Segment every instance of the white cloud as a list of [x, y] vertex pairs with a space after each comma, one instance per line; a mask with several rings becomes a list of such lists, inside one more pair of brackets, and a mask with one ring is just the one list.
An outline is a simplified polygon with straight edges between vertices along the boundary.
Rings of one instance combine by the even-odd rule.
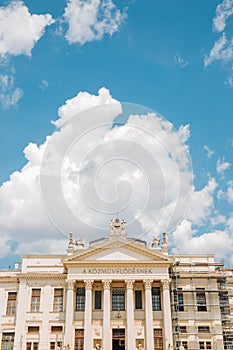
[[13, 55], [21, 55], [21, 54], [29, 56], [31, 55], [31, 51], [36, 43], [41, 37], [44, 33], [45, 27], [51, 25], [54, 21], [50, 14], [41, 15], [33, 14], [32, 15], [22, 1], [13, 1], [5, 7], [0, 7], [0, 55], [3, 56], [8, 54]]
[[221, 161], [221, 159], [218, 159], [217, 162], [216, 169], [218, 173], [223, 175], [224, 173], [231, 165], [229, 162], [225, 161], [224, 157]]
[[225, 29], [226, 25], [226, 22], [229, 17], [233, 15], [233, 0], [224, 0], [222, 3], [217, 6], [216, 11], [216, 15], [214, 19], [213, 20], [213, 25], [215, 30], [219, 32], [221, 32]]
[[15, 107], [20, 99], [22, 98], [23, 94], [23, 90], [18, 87], [15, 87], [14, 76], [12, 75], [4, 74], [0, 74], [0, 102], [3, 109], [8, 109], [11, 107]]
[[214, 152], [214, 151], [210, 149], [207, 145], [204, 145], [203, 148], [207, 153], [207, 156], [209, 159], [213, 156]]
[[45, 79], [44, 80], [43, 79], [39, 85], [39, 88], [43, 91], [44, 90], [49, 86], [49, 82]]
[[67, 6], [65, 10], [64, 17], [68, 24], [68, 30], [66, 34], [66, 38], [70, 44], [76, 43], [83, 44], [95, 40], [100, 40], [106, 34], [112, 36], [117, 30], [118, 32], [120, 26], [125, 19], [126, 15], [125, 11], [121, 12], [114, 4], [111, 0], [69, 0]]
[[175, 56], [174, 54], [174, 59], [175, 63], [181, 67], [183, 69], [189, 65], [189, 61], [188, 63], [179, 52], [176, 52]]
[[215, 42], [213, 47], [210, 52], [209, 56], [205, 56], [204, 61], [204, 65], [207, 66], [214, 62], [215, 61], [219, 61], [228, 62], [232, 61], [233, 57], [233, 39], [228, 40], [224, 32], [221, 37]]

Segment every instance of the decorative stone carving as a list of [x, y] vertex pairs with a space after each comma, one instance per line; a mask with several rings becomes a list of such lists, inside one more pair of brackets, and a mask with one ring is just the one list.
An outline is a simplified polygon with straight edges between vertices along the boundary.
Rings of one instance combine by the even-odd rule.
[[161, 240], [155, 237], [153, 237], [151, 242], [150, 247], [151, 248], [159, 247], [161, 243], [160, 241]]
[[136, 280], [125, 280], [126, 285], [127, 289], [133, 289], [133, 285], [135, 281]]
[[153, 281], [154, 280], [148, 280], [150, 279], [146, 280], [143, 281], [145, 286], [145, 289], [151, 289]]
[[169, 285], [170, 283], [168, 279], [164, 279], [166, 280], [161, 280], [162, 288], [165, 289], [169, 289]]
[[85, 288], [86, 289], [92, 289], [93, 280], [84, 280]]
[[76, 280], [67, 280], [67, 289], [72, 289], [73, 290], [74, 289], [75, 281]]
[[111, 285], [112, 280], [104, 280], [102, 281], [104, 289], [109, 290]]

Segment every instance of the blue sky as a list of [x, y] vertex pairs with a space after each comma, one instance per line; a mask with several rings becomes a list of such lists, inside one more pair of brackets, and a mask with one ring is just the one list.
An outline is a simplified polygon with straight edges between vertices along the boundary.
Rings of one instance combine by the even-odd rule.
[[[192, 221], [192, 234], [196, 235], [196, 229], [205, 236], [196, 244], [206, 246], [205, 234], [219, 230], [229, 246], [232, 242], [232, 208], [233, 198], [232, 158], [233, 143], [232, 122], [233, 98], [233, 0], [178, 0], [92, 1], [77, 0], [63, 1], [32, 1], [21, 2], [1, 1], [0, 20], [0, 82], [1, 148], [0, 152], [1, 170], [0, 177], [1, 183], [8, 181], [13, 171], [20, 171], [27, 161], [22, 150], [31, 142], [39, 145], [43, 144], [47, 136], [53, 133], [55, 128], [50, 121], [58, 119], [58, 109], [69, 99], [73, 99], [81, 90], [96, 95], [101, 87], [109, 89], [112, 96], [119, 101], [133, 103], [145, 106], [158, 112], [173, 124], [177, 130], [182, 125], [189, 124], [190, 136], [187, 141], [193, 166], [195, 190], [200, 192], [207, 185], [210, 178], [214, 178], [217, 184], [212, 194], [208, 208], [203, 208], [203, 216], [209, 217], [203, 224]], [[24, 251], [15, 249], [20, 243], [12, 235], [12, 229], [0, 225], [4, 239], [1, 244], [12, 247], [8, 251], [8, 258], [2, 254], [2, 264], [8, 264]], [[219, 250], [219, 258], [224, 257], [230, 264], [233, 249], [224, 253], [225, 246]], [[4, 204], [9, 198], [1, 197], [2, 219], [15, 220], [10, 215], [5, 213]], [[87, 3], [91, 6], [85, 21], [79, 20], [82, 9]], [[221, 215], [222, 219], [219, 224], [212, 225], [208, 222]], [[29, 18], [33, 19], [31, 30], [27, 28]], [[99, 12], [97, 17], [94, 10], [96, 5]], [[77, 9], [81, 12], [75, 17], [74, 13]], [[177, 239], [174, 245], [178, 246], [181, 242]], [[190, 252], [199, 252], [197, 247]], [[43, 15], [37, 19], [32, 15]]]

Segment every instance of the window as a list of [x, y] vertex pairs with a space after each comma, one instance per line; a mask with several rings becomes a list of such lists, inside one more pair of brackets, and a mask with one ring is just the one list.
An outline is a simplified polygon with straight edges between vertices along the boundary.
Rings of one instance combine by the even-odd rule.
[[198, 326], [198, 332], [201, 333], [210, 333], [210, 327], [208, 326]]
[[38, 350], [38, 342], [32, 342], [34, 343], [30, 342], [27, 342], [26, 345], [26, 350]]
[[177, 341], [176, 344], [176, 348], [180, 350], [181, 349], [186, 349], [184, 350], [188, 349], [188, 342], [186, 341]]
[[85, 309], [85, 288], [77, 288], [76, 295], [76, 311], [84, 311]]
[[61, 326], [51, 326], [51, 332], [54, 333], [61, 333], [63, 331], [63, 327]]
[[58, 350], [62, 349], [62, 342], [60, 341], [56, 341], [58, 342], [50, 342], [50, 350]]
[[4, 350], [13, 350], [14, 344], [14, 339], [15, 333], [2, 333], [2, 345], [1, 349]]
[[163, 350], [163, 344], [162, 329], [154, 329], [154, 350]]
[[8, 292], [8, 296], [7, 307], [6, 314], [9, 315], [15, 315], [16, 313], [16, 306], [17, 292]]
[[197, 288], [196, 291], [197, 306], [197, 310], [200, 311], [207, 311], [206, 302], [205, 289], [203, 288]]
[[135, 293], [135, 309], [142, 309], [142, 290], [136, 290]]
[[175, 326], [175, 332], [178, 333], [187, 333], [187, 327], [185, 326], [181, 326], [177, 325], [179, 326]]
[[97, 310], [101, 310], [101, 302], [102, 294], [101, 290], [96, 290], [95, 293], [95, 299], [94, 308]]
[[28, 333], [39, 333], [39, 326], [28, 326]]
[[63, 311], [63, 289], [61, 288], [55, 288], [54, 291], [54, 298], [53, 311], [57, 312], [62, 311]]
[[125, 292], [124, 288], [113, 288], [112, 291], [112, 309], [113, 311], [120, 310], [125, 310]]
[[40, 309], [40, 301], [41, 289], [32, 289], [31, 304], [31, 312], [38, 312]]
[[76, 329], [75, 332], [75, 339], [74, 350], [84, 350], [84, 330], [82, 329]]
[[184, 311], [184, 301], [183, 292], [181, 288], [177, 288], [179, 289], [174, 290], [174, 297], [175, 311]]
[[199, 342], [199, 349], [212, 349], [211, 342], [207, 341], [206, 342], [202, 341], [203, 342]]
[[158, 287], [152, 287], [152, 307], [153, 311], [156, 311], [161, 310], [161, 303], [160, 292], [160, 288]]

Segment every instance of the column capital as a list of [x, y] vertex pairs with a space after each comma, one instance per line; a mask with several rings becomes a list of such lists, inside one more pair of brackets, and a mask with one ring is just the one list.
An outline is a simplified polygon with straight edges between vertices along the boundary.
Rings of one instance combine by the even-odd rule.
[[163, 290], [169, 289], [170, 282], [169, 279], [163, 279], [165, 280], [161, 280], [161, 282]]
[[103, 286], [105, 290], [109, 290], [110, 288], [110, 287], [112, 280], [102, 280]]
[[135, 281], [136, 280], [129, 279], [131, 280], [125, 280], [126, 285], [127, 289], [133, 289], [133, 285]]
[[145, 290], [146, 289], [150, 290], [152, 286], [153, 280], [149, 279], [144, 279], [146, 280], [143, 280], [145, 286]]
[[73, 290], [74, 288], [75, 282], [77, 281], [73, 280], [66, 280], [67, 285], [67, 289]]
[[84, 279], [85, 289], [87, 289], [91, 290], [92, 288], [93, 280], [85, 280]]

